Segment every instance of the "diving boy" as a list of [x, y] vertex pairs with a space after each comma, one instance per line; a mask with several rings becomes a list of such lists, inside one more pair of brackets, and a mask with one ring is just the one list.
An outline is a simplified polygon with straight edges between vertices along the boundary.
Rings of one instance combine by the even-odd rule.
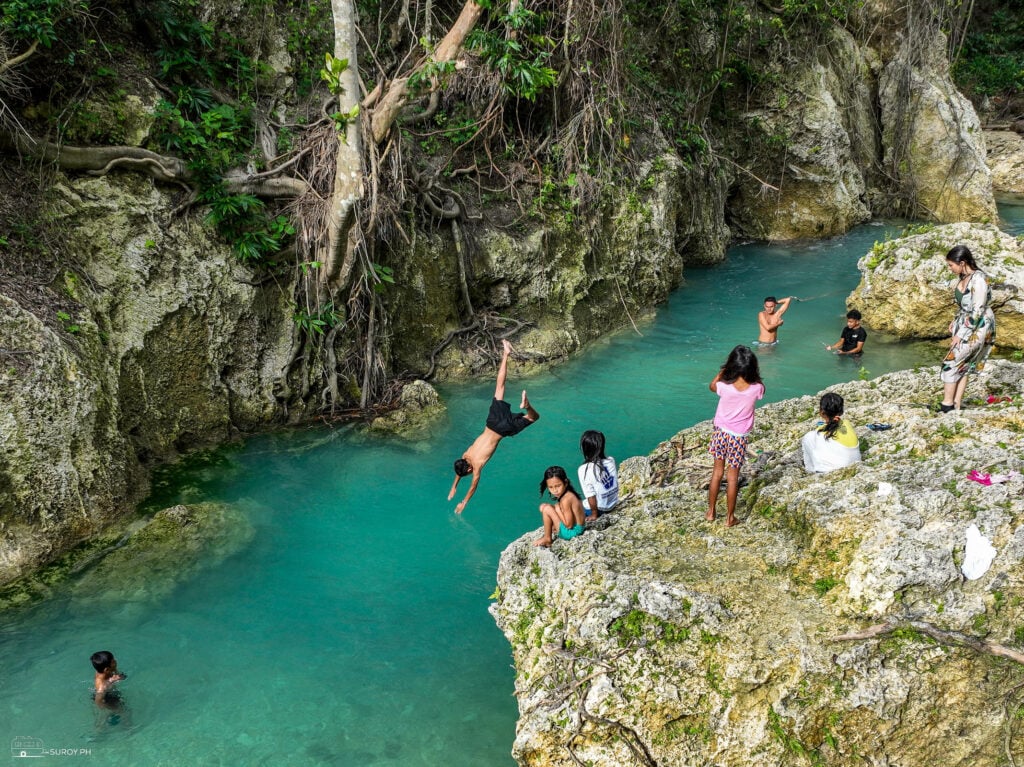
[[513, 349], [510, 343], [503, 339], [503, 356], [498, 370], [495, 393], [483, 432], [454, 464], [455, 478], [448, 496], [449, 501], [454, 498], [458, 484], [462, 477], [472, 474], [472, 482], [464, 498], [456, 507], [455, 512], [460, 515], [477, 488], [483, 466], [489, 461], [501, 439], [508, 436], [513, 436], [538, 420], [539, 415], [530, 404], [525, 390], [523, 390], [520, 407], [525, 409], [526, 413], [512, 413], [510, 405], [504, 401], [505, 384], [509, 357]]

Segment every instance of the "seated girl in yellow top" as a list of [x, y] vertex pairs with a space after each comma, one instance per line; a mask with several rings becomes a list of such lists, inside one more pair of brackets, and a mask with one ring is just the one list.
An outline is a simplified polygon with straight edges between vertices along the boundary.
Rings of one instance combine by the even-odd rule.
[[853, 427], [843, 416], [844, 410], [844, 400], [840, 395], [830, 392], [823, 395], [820, 401], [820, 415], [825, 423], [805, 434], [801, 442], [805, 467], [809, 472], [828, 472], [848, 466], [861, 460], [859, 442]]

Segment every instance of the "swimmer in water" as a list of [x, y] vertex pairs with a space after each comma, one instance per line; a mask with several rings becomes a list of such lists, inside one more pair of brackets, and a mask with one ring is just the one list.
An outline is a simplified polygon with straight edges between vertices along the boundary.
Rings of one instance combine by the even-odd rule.
[[782, 315], [787, 311], [793, 299], [792, 296], [784, 298], [779, 301], [773, 296], [769, 296], [764, 299], [763, 309], [758, 315], [759, 330], [758, 343], [762, 345], [773, 345], [778, 342], [777, 333], [779, 328], [783, 323]]

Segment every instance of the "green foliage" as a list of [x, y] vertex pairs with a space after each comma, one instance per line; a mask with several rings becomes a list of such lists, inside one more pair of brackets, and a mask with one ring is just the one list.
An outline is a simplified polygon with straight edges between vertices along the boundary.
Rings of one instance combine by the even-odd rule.
[[826, 578], [821, 578], [815, 581], [813, 585], [815, 591], [819, 596], [823, 596], [840, 583], [837, 579], [830, 577], [824, 577]]
[[546, 164], [542, 170], [542, 179], [537, 195], [534, 199], [532, 211], [533, 215], [540, 217], [547, 211], [562, 211], [569, 224], [576, 218], [574, 212], [579, 203], [572, 193], [578, 182], [576, 173], [571, 173], [563, 180], [556, 179], [554, 169]]
[[309, 312], [304, 309], [298, 309], [293, 315], [294, 322], [309, 335], [323, 335], [325, 330], [335, 326], [341, 320], [332, 303], [327, 303], [315, 312]]
[[329, 52], [325, 54], [325, 66], [320, 71], [320, 79], [326, 83], [329, 91], [335, 95], [341, 95], [344, 91], [344, 87], [341, 81], [342, 76], [349, 67], [349, 63], [348, 59], [337, 59]]
[[0, 5], [0, 29], [12, 38], [26, 44], [37, 43], [45, 48], [50, 48], [59, 36], [57, 28], [61, 22], [77, 13], [87, 11], [87, 3], [83, 0], [1, 0]]
[[852, 11], [864, 5], [864, 0], [782, 0], [783, 16], [791, 18], [808, 18], [820, 23], [845, 22]]
[[787, 731], [779, 714], [769, 707], [768, 714], [768, 728], [771, 733], [783, 746], [789, 752], [795, 756], [806, 758], [813, 767], [823, 767], [825, 763], [821, 754], [817, 749], [809, 749], [799, 738]]
[[[283, 8], [279, 2], [279, 17], [287, 26], [287, 51], [292, 60], [291, 73], [294, 79], [297, 95], [306, 96], [313, 90], [318, 72], [318, 63], [322, 57], [322, 52], [331, 46], [332, 38], [332, 28], [330, 4], [321, 0], [284, 0]], [[363, 15], [362, 18], [376, 18], [377, 13], [374, 9], [369, 15]]]
[[[268, 263], [295, 232], [287, 217], [269, 215], [263, 202], [252, 195], [229, 194], [221, 181], [226, 172], [253, 159], [254, 117], [250, 93], [254, 92], [259, 67], [241, 50], [238, 39], [216, 33], [210, 24], [199, 21], [190, 10], [191, 0], [180, 0], [164, 6], [157, 16], [169, 42], [157, 52], [161, 74], [174, 84], [174, 100], [162, 99], [156, 107], [155, 137], [162, 148], [186, 160], [199, 186], [198, 201], [209, 206], [207, 221], [230, 243], [237, 257], [245, 263]], [[238, 105], [220, 103], [213, 97], [213, 87], [233, 87], [238, 96]]]
[[659, 642], [668, 643], [675, 643], [684, 641], [690, 637], [690, 628], [681, 627], [651, 615], [639, 609], [634, 609], [614, 620], [609, 627], [609, 633], [618, 637], [619, 644], [623, 647], [641, 640], [649, 633]]
[[957, 85], [969, 95], [988, 96], [1020, 93], [1024, 88], [1024, 17], [1018, 1], [1009, 5], [1017, 7], [1001, 8], [994, 11], [990, 18], [977, 21], [972, 26], [977, 30], [967, 36], [960, 56], [954, 65], [952, 73]]
[[[439, 62], [429, 58], [426, 63], [410, 76], [407, 84], [411, 93], [417, 95], [427, 92], [436, 85], [440, 87], [444, 82], [455, 70], [455, 62], [451, 61]], [[430, 47], [424, 39], [420, 41], [428, 56], [432, 54]]]
[[1019, 625], [1014, 628], [1013, 635], [1014, 642], [1019, 645], [1024, 646], [1024, 625]]
[[372, 265], [374, 275], [373, 288], [376, 292], [383, 292], [385, 284], [395, 284], [393, 270], [389, 267], [383, 266], [374, 262]]
[[63, 311], [58, 311], [56, 314], [57, 318], [62, 324], [65, 331], [71, 334], [76, 334], [80, 332], [82, 328], [79, 324], [77, 324], [69, 314]]
[[[489, 68], [500, 74], [506, 92], [518, 98], [534, 101], [544, 91], [554, 87], [557, 72], [548, 65], [556, 45], [554, 40], [543, 33], [544, 16], [526, 8], [524, 4], [517, 4], [515, 8], [496, 15], [498, 29], [477, 28], [471, 33], [466, 42], [468, 48], [477, 52]], [[506, 34], [508, 29], [514, 34]]]

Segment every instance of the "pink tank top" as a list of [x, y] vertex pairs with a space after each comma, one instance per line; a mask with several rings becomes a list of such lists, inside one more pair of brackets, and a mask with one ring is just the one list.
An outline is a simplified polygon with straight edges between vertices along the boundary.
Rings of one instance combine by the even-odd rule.
[[756, 401], [763, 398], [765, 390], [763, 384], [752, 384], [742, 391], [738, 390], [733, 384], [717, 381], [716, 390], [720, 398], [713, 421], [714, 425], [725, 431], [737, 436], [744, 436], [751, 431], [754, 420], [754, 410]]

